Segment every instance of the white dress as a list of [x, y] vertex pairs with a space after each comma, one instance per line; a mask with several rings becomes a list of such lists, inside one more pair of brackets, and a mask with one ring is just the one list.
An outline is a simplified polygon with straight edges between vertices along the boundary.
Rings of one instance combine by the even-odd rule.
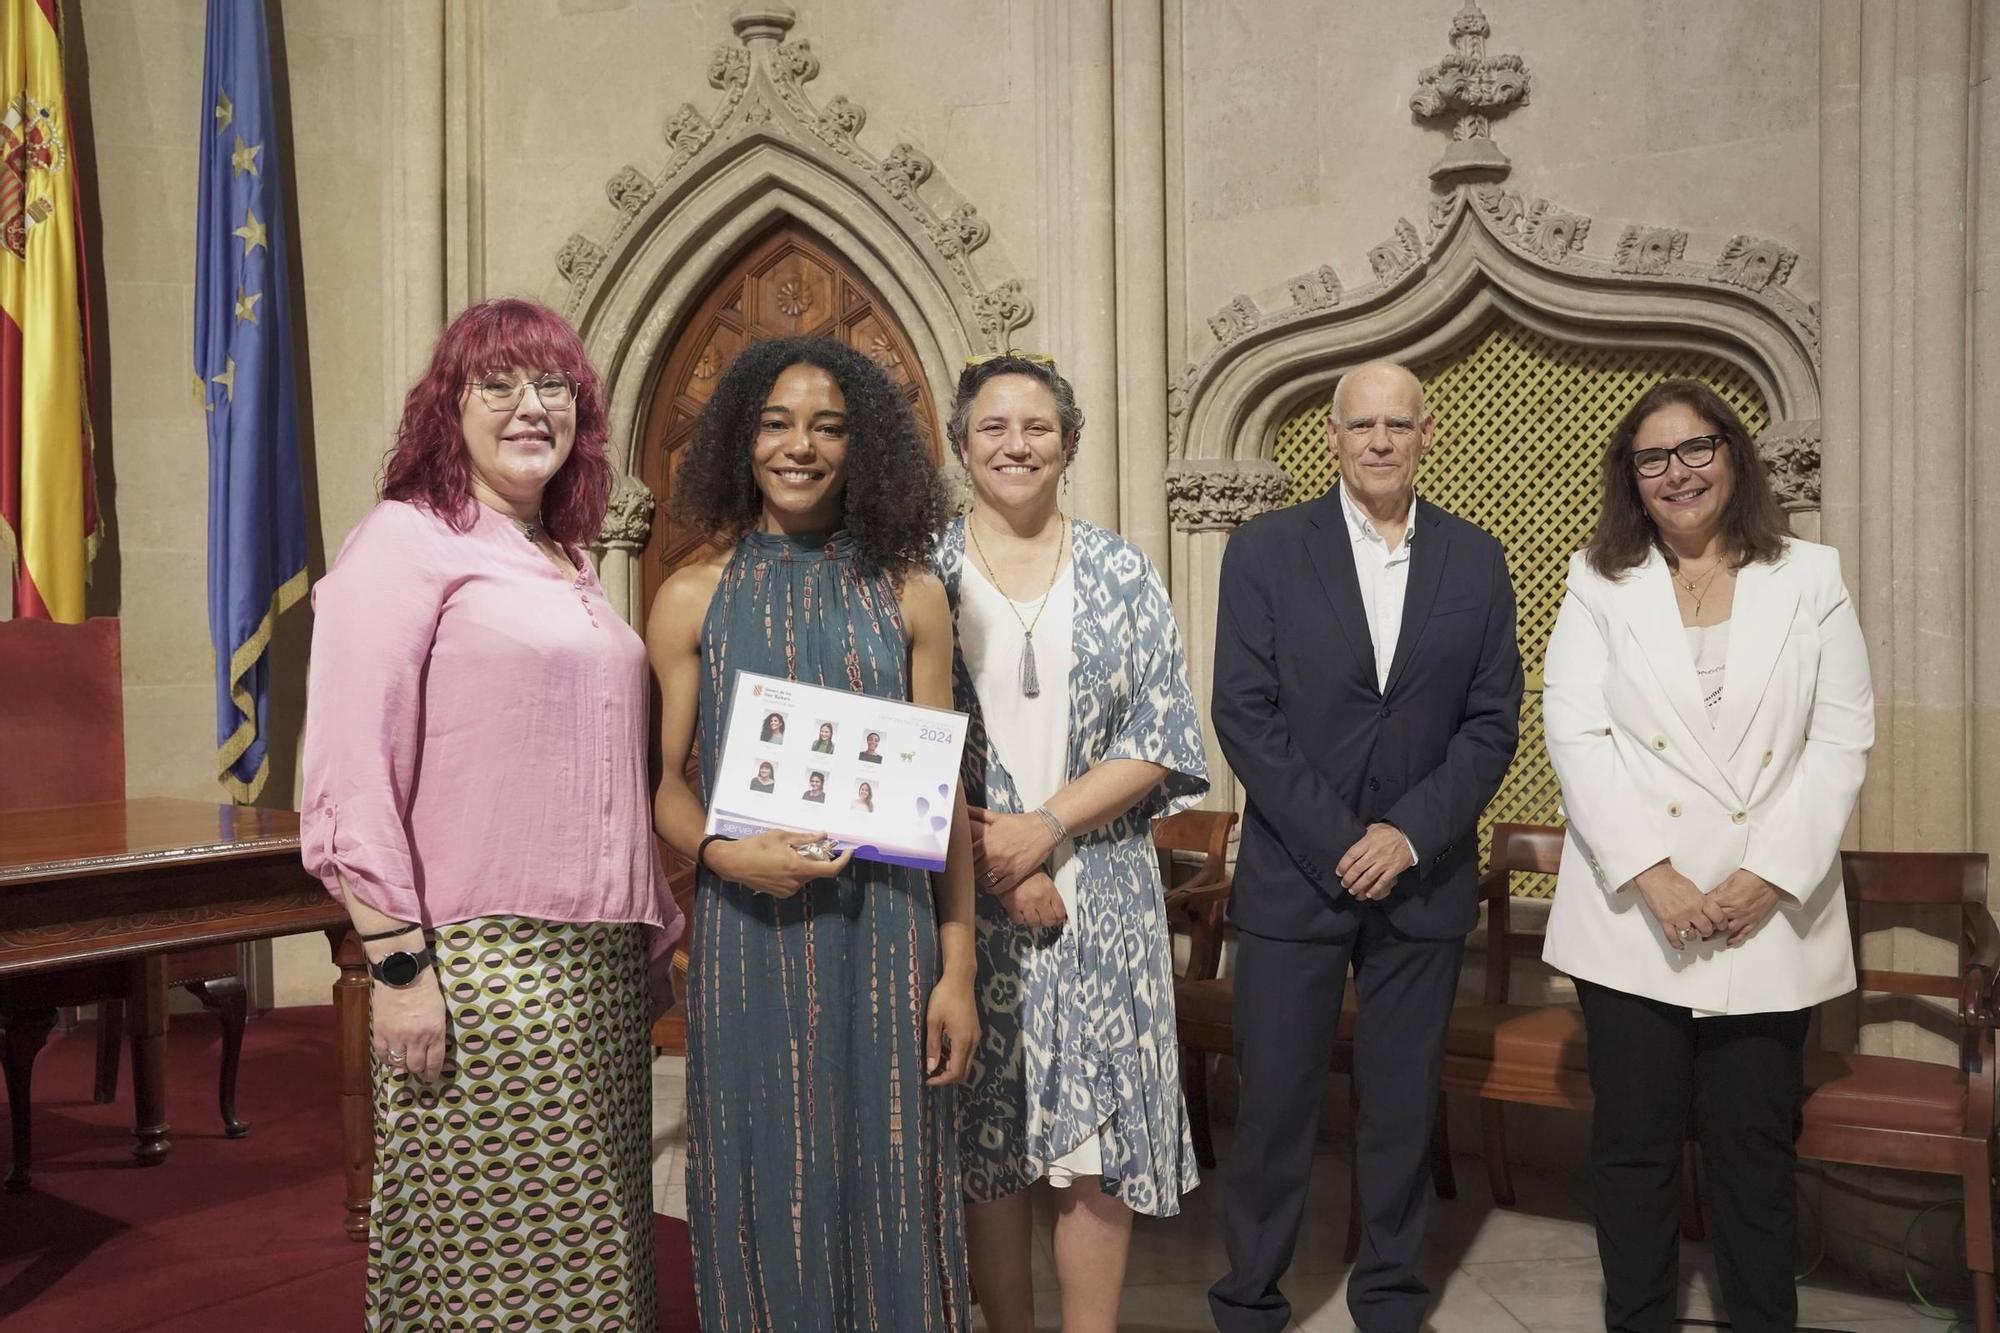
[[[1068, 560], [1044, 599], [1012, 603], [990, 582], [978, 560], [966, 560], [957, 626], [961, 651], [986, 721], [992, 749], [1013, 779], [1024, 809], [1034, 810], [1065, 785], [1070, 723], [1069, 677], [1073, 660], [1073, 621], [1075, 610], [1073, 566]], [[1101, 1154], [1097, 1136], [1091, 1134], [1077, 1149], [1050, 1163], [1047, 1176], [1051, 1184], [1066, 1188], [1076, 1176], [1101, 1174]], [[1077, 860], [1073, 841], [1065, 839], [1052, 853], [1053, 879], [1073, 928], [1078, 917]], [[1024, 623], [1036, 626], [1032, 641], [1040, 692], [1035, 698], [1024, 697], [1019, 684]]]

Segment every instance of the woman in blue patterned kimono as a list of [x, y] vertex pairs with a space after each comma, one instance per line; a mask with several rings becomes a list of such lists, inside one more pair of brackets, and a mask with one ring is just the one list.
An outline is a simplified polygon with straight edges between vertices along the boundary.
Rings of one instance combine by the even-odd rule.
[[[700, 1324], [707, 1333], [963, 1333], [969, 1308], [955, 1149], [954, 1091], [976, 1046], [970, 838], [960, 799], [945, 872], [935, 875], [842, 854], [830, 862], [808, 855], [816, 831], [771, 831], [736, 840], [704, 835], [705, 806], [684, 775], [690, 754], [699, 753], [703, 790], [713, 790], [731, 692], [741, 670], [943, 708], [952, 698], [953, 628], [943, 588], [924, 563], [945, 513], [942, 485], [905, 402], [879, 365], [841, 343], [815, 336], [754, 342], [718, 378], [675, 476], [677, 514], [690, 531], [718, 534], [723, 549], [673, 573], [649, 613], [647, 644], [661, 687], [662, 778], [654, 809], [658, 833], [699, 871], [688, 984], [688, 1199]], [[824, 773], [812, 769], [809, 788], [825, 801]]]
[[1208, 788], [1203, 744], [1171, 604], [1148, 558], [1116, 534], [1063, 515], [1058, 496], [1083, 423], [1071, 386], [1046, 360], [1009, 354], [969, 364], [960, 379], [948, 432], [973, 481], [974, 508], [948, 526], [934, 560], [958, 625], [955, 701], [971, 717], [963, 776], [972, 818], [982, 1034], [960, 1109], [960, 1155], [974, 1283], [991, 1333], [1032, 1330], [1030, 1186], [1043, 1179], [1056, 1189], [1054, 1247], [1065, 1333], [1115, 1330], [1134, 1213], [1170, 1217], [1198, 1179], [1177, 1066], [1171, 949], [1150, 821], [1196, 803]]

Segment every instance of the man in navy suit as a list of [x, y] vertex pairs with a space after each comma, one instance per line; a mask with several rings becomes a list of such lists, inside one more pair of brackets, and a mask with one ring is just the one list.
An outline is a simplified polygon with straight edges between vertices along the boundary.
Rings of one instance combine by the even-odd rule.
[[1257, 518], [1233, 534], [1221, 568], [1212, 718], [1222, 749], [1249, 798], [1229, 910], [1238, 931], [1234, 1025], [1242, 1094], [1224, 1201], [1230, 1272], [1210, 1290], [1211, 1310], [1222, 1333], [1283, 1330], [1291, 1311], [1277, 1284], [1293, 1255], [1309, 1180], [1322, 1093], [1349, 968], [1356, 982], [1357, 1169], [1364, 1239], [1348, 1288], [1349, 1308], [1361, 1333], [1413, 1333], [1422, 1323], [1429, 1291], [1414, 1273], [1427, 1213], [1426, 1154], [1464, 938], [1478, 920], [1476, 823], [1515, 754], [1523, 676], [1515, 635], [1515, 603], [1502, 548], [1490, 534], [1415, 497], [1416, 467], [1435, 437], [1419, 381], [1402, 366], [1379, 361], [1352, 369], [1337, 386], [1328, 428], [1342, 478], [1328, 496]]

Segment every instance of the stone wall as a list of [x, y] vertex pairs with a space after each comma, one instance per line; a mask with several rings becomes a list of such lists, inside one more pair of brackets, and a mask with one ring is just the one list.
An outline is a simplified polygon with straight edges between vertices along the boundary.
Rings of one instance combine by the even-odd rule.
[[[843, 95], [867, 109], [858, 143], [877, 158], [908, 141], [936, 165], [926, 198], [975, 202], [991, 234], [972, 262], [982, 282], [1019, 278], [1036, 312], [1012, 341], [1055, 353], [1077, 375], [1093, 425], [1075, 486], [1078, 510], [1129, 530], [1164, 562], [1171, 558], [1164, 489], [1167, 384], [1215, 345], [1208, 317], [1238, 293], [1282, 295], [1290, 277], [1326, 265], [1351, 283], [1368, 279], [1368, 253], [1408, 217], [1421, 226], [1433, 196], [1426, 174], [1448, 137], [1409, 110], [1419, 70], [1443, 57], [1457, 0], [1339, 5], [1219, 0], [1015, 0], [911, 6], [892, 0], [806, 1], [786, 35], [816, 56], [815, 104]], [[311, 349], [309, 465], [317, 572], [368, 505], [403, 390], [448, 313], [484, 295], [563, 293], [554, 258], [572, 234], [603, 236], [608, 180], [629, 163], [654, 173], [671, 153], [662, 128], [682, 103], [713, 109], [712, 50], [743, 44], [730, 25], [740, 6], [711, 0], [417, 0], [391, 7], [290, 0], [281, 7], [297, 209], [299, 303]], [[202, 5], [71, 0], [73, 52], [93, 120], [102, 258], [105, 494], [119, 526], [100, 571], [95, 608], [125, 618], [132, 792], [211, 796], [211, 715], [204, 614], [202, 430], [186, 392]], [[1515, 163], [1507, 186], [1597, 218], [1583, 251], [1607, 257], [1627, 220], [1684, 228], [1689, 253], [1710, 256], [1741, 231], [1778, 238], [1800, 256], [1789, 286], [1808, 300], [1819, 293], [1821, 4], [1774, 0], [1751, 9], [1722, 0], [1493, 0], [1491, 50], [1519, 53], [1536, 80], [1530, 102], [1494, 119], [1493, 137]], [[305, 610], [281, 627], [275, 793], [295, 782]], [[281, 950], [280, 995], [302, 1001], [324, 995], [316, 943]], [[1206, 640], [1206, 616], [1190, 616], [1190, 640]]]

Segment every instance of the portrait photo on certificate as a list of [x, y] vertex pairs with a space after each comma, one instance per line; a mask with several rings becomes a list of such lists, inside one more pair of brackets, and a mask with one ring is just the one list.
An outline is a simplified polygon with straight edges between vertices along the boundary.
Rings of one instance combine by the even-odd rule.
[[860, 858], [939, 871], [944, 868], [966, 728], [965, 714], [739, 671], [731, 682], [721, 755], [710, 799], [706, 832], [739, 838], [772, 828], [822, 832]]

